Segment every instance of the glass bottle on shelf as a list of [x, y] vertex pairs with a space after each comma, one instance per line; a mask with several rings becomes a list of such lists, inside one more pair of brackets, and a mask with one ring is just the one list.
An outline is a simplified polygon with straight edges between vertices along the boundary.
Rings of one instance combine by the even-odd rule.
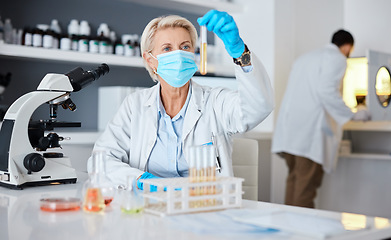
[[5, 43], [12, 44], [13, 41], [12, 36], [12, 28], [13, 30], [12, 24], [10, 19], [6, 19], [4, 25], [4, 39]]
[[38, 27], [38, 24], [37, 27], [33, 29], [32, 40], [32, 46], [35, 47], [42, 47], [43, 41], [43, 35], [44, 33], [41, 28]]
[[89, 42], [89, 52], [92, 53], [99, 53], [99, 39], [97, 35], [96, 37], [92, 37]]
[[99, 40], [99, 53], [102, 54], [108, 54], [110, 50], [109, 47], [111, 41], [109, 37], [110, 35], [110, 30], [107, 24], [105, 23], [101, 23], [97, 31], [97, 33]]
[[51, 46], [55, 49], [58, 49], [60, 45], [61, 33], [61, 27], [60, 27], [57, 19], [54, 19], [51, 21], [50, 30], [53, 31], [53, 46]]
[[89, 51], [88, 47], [89, 47], [90, 34], [91, 32], [90, 27], [87, 21], [84, 20], [80, 22], [80, 37], [78, 43], [78, 51], [81, 52], [87, 52]]
[[84, 200], [83, 203], [83, 210], [87, 212], [102, 212], [106, 206], [110, 204], [114, 198], [115, 192], [115, 188], [113, 183], [107, 178], [106, 171], [106, 155], [105, 151], [94, 151], [92, 154], [92, 170], [89, 175], [89, 179], [85, 183], [83, 187]]
[[25, 27], [23, 31], [22, 38], [22, 45], [28, 46], [32, 46], [32, 37], [33, 33], [32, 29], [28, 28], [30, 27]]
[[79, 32], [79, 28], [80, 28], [78, 20], [74, 19], [72, 19], [69, 24], [68, 27], [68, 33], [69, 37], [71, 40], [71, 50], [76, 51], [78, 50]]

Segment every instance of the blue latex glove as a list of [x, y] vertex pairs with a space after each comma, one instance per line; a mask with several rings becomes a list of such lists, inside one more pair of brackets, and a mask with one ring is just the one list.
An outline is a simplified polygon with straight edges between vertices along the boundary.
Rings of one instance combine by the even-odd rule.
[[197, 20], [200, 26], [206, 25], [207, 29], [214, 32], [223, 42], [227, 51], [231, 57], [236, 58], [240, 57], [243, 53], [245, 49], [244, 41], [240, 37], [238, 28], [232, 16], [225, 12], [221, 12], [216, 10], [211, 10], [202, 17]]
[[[141, 190], [143, 190], [143, 182], [140, 181], [140, 179], [145, 179], [160, 178], [148, 172], [144, 172], [137, 181], [137, 187]], [[157, 191], [157, 187], [153, 185], [150, 185], [150, 192], [155, 192]]]

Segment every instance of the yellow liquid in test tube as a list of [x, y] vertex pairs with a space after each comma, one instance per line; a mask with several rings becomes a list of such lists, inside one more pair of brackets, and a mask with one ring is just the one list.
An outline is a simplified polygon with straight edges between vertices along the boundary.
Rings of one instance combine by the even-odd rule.
[[200, 46], [200, 72], [203, 76], [204, 75], [207, 73], [207, 31], [206, 26], [201, 26], [200, 29], [200, 37], [201, 41]]

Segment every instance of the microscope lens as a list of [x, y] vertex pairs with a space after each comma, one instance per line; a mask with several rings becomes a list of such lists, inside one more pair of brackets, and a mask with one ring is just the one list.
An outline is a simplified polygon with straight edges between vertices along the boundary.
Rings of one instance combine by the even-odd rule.
[[57, 113], [58, 105], [54, 104], [51, 104], [50, 107], [50, 118], [54, 119], [57, 118]]

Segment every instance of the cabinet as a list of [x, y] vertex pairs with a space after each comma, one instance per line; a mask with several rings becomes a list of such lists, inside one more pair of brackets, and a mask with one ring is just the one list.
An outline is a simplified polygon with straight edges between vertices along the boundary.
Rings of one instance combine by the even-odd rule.
[[325, 174], [321, 188], [319, 192], [319, 208], [328, 210], [352, 212], [356, 213], [391, 217], [391, 208], [389, 203], [391, 200], [391, 194], [389, 190], [389, 183], [391, 180], [391, 154], [391, 122], [387, 121], [371, 121], [367, 122], [348, 122], [344, 127], [344, 139], [350, 140], [352, 148], [351, 153], [340, 154], [336, 170], [329, 174]]

